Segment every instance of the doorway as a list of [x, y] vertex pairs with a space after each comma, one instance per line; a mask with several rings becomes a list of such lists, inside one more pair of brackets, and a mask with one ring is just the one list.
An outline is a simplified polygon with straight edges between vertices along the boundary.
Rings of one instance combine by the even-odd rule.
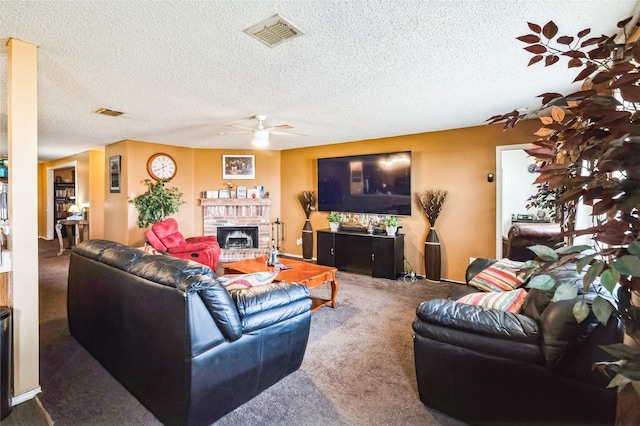
[[536, 213], [535, 209], [526, 209], [528, 198], [536, 193], [536, 185], [533, 183], [538, 176], [530, 166], [534, 163], [534, 159], [527, 154], [523, 149], [532, 148], [532, 144], [518, 144], [518, 145], [496, 146], [496, 259], [504, 258], [504, 243], [511, 225], [512, 215]]
[[54, 167], [47, 168], [47, 216], [46, 239], [50, 240], [55, 238], [55, 226], [58, 220], [63, 219], [71, 214], [69, 211], [71, 205], [77, 205], [77, 182], [76, 161], [58, 165]]

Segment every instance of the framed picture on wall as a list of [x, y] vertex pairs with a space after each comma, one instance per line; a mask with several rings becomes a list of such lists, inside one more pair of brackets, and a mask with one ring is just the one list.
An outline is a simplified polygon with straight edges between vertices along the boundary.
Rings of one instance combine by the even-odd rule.
[[223, 179], [255, 179], [255, 155], [222, 155], [222, 159]]
[[110, 188], [110, 193], [121, 193], [121, 156], [112, 156], [109, 158]]

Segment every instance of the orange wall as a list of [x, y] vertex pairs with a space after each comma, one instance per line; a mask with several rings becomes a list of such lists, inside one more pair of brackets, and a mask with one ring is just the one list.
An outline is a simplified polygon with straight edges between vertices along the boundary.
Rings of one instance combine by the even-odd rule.
[[[316, 158], [407, 150], [413, 151], [412, 188], [414, 192], [425, 189], [447, 189], [449, 194], [436, 225], [442, 248], [442, 278], [464, 281], [464, 272], [471, 257], [495, 257], [496, 184], [487, 182], [487, 173], [496, 173], [495, 146], [525, 143], [536, 139], [532, 134], [538, 127], [538, 120], [534, 120], [503, 133], [501, 125], [481, 126], [437, 132], [361, 141], [282, 151], [261, 151], [206, 149], [193, 149], [145, 142], [126, 140], [105, 146], [100, 179], [94, 181], [95, 173], [90, 174], [92, 228], [92, 238], [104, 238], [132, 245], [142, 245], [145, 241], [144, 230], [136, 227], [137, 210], [127, 201], [147, 190], [142, 180], [149, 178], [146, 167], [150, 155], [161, 152], [171, 155], [177, 161], [177, 174], [170, 184], [183, 192], [185, 203], [175, 217], [184, 236], [203, 235], [202, 211], [199, 200], [202, 191], [226, 188], [226, 180], [222, 179], [222, 154], [254, 154], [256, 158], [256, 180], [232, 180], [234, 187], [264, 185], [271, 198], [270, 222], [280, 219], [284, 224], [284, 242], [280, 244], [284, 253], [302, 256], [302, 248], [295, 243], [301, 235], [305, 217], [296, 197], [303, 190], [317, 190]], [[414, 271], [424, 275], [423, 247], [429, 224], [415, 202], [412, 216], [401, 218], [402, 231], [405, 235], [405, 256]], [[122, 179], [122, 193], [110, 193], [107, 179], [109, 156], [121, 155]], [[326, 213], [316, 212], [310, 216], [314, 230], [327, 228]], [[101, 186], [104, 196], [103, 202], [93, 202], [93, 194]], [[97, 235], [100, 220], [104, 220], [103, 235]], [[80, 161], [84, 156], [71, 157]], [[93, 166], [94, 158], [90, 156], [89, 161]]]
[[[126, 140], [109, 145], [105, 149], [105, 215], [107, 223], [105, 227], [105, 238], [131, 245], [142, 245], [146, 240], [144, 236], [145, 229], [136, 227], [137, 209], [127, 201], [147, 191], [147, 186], [142, 182], [150, 177], [147, 172], [147, 161], [153, 154], [161, 152], [171, 155], [177, 163], [177, 173], [168, 186], [178, 188], [184, 195], [182, 199], [185, 203], [174, 217], [178, 222], [181, 233], [187, 237], [203, 234], [203, 213], [200, 201], [201, 191], [228, 188], [225, 184], [228, 180], [222, 180], [222, 154], [254, 154], [256, 163], [256, 180], [236, 179], [231, 181], [234, 185], [245, 185], [249, 187], [264, 185], [266, 191], [270, 192], [272, 201], [271, 214], [274, 221], [280, 212], [280, 153], [276, 151], [260, 151], [256, 152], [237, 150], [195, 149], [137, 141]], [[122, 193], [109, 193], [107, 176], [109, 156], [121, 155], [122, 181]]]
[[[487, 183], [487, 173], [496, 173], [496, 146], [529, 142], [536, 138], [531, 134], [539, 127], [537, 121], [520, 125], [516, 128], [503, 133], [501, 125], [484, 126], [331, 145], [282, 151], [282, 163], [287, 165], [281, 169], [282, 191], [282, 219], [286, 223], [284, 252], [301, 255], [301, 246], [296, 246], [296, 239], [301, 237], [301, 231], [305, 221], [304, 213], [297, 199], [297, 194], [304, 190], [317, 190], [316, 158], [407, 150], [412, 151], [412, 192], [428, 189], [448, 189], [448, 196], [436, 226], [441, 243], [442, 259], [442, 278], [464, 281], [464, 273], [471, 257], [495, 257], [496, 213], [496, 183]], [[418, 274], [424, 274], [423, 247], [428, 228], [428, 222], [419, 207], [414, 203], [411, 217], [401, 217], [402, 232], [405, 236], [405, 258]], [[311, 213], [311, 222], [314, 230], [328, 228], [325, 212]]]

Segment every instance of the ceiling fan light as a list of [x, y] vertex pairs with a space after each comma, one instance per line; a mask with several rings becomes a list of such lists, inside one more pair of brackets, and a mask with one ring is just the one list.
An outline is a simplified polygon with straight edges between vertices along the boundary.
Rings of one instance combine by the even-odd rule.
[[269, 134], [268, 130], [259, 130], [253, 132], [253, 137], [252, 142], [253, 146], [258, 147], [264, 147], [268, 146], [269, 142]]

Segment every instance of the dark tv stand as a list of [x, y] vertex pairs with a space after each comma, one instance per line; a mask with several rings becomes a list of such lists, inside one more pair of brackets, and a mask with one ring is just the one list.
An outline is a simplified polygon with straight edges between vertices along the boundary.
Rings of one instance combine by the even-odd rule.
[[395, 279], [403, 274], [404, 244], [404, 235], [389, 236], [355, 232], [332, 232], [328, 229], [317, 230], [317, 264], [335, 267], [343, 271], [369, 275], [381, 278]]

